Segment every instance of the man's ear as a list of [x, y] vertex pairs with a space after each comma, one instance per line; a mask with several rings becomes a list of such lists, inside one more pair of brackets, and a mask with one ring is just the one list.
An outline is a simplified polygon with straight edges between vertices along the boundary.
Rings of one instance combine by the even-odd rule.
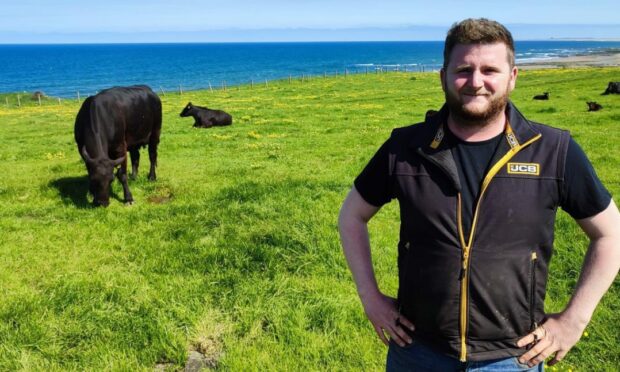
[[511, 75], [509, 83], [509, 90], [511, 93], [514, 89], [516, 85], [516, 82], [518, 74], [518, 68], [515, 66], [513, 66], [511, 71]]
[[445, 76], [446, 73], [445, 68], [442, 67], [440, 70], [440, 78], [442, 89], [444, 92], [446, 91], [445, 80], [446, 79]]

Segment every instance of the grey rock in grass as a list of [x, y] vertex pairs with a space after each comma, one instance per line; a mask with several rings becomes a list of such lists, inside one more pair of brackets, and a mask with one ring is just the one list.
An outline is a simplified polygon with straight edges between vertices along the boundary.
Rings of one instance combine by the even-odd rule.
[[184, 371], [187, 372], [198, 372], [210, 366], [206, 357], [202, 354], [196, 351], [191, 351], [189, 354], [188, 359], [186, 363]]

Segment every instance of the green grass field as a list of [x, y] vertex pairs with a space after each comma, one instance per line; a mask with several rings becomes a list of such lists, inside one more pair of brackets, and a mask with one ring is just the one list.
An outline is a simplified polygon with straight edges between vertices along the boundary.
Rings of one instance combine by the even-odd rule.
[[[22, 93], [18, 108], [15, 94], [0, 96], [0, 343], [0, 370], [150, 370], [163, 363], [168, 371], [182, 369], [190, 349], [202, 352], [214, 368], [225, 370], [382, 370], [386, 351], [365, 317], [339, 245], [336, 216], [353, 180], [393, 128], [421, 121], [427, 109], [438, 109], [443, 101], [437, 73], [386, 73], [272, 82], [267, 86], [243, 86], [209, 92], [168, 93], [162, 97], [164, 115], [157, 182], [147, 182], [148, 158], [144, 149], [140, 177], [129, 184], [137, 204], [128, 207], [122, 204], [122, 188], [116, 180], [109, 208], [90, 208], [86, 172], [73, 140], [73, 124], [80, 105], [74, 100], [45, 99], [40, 106]], [[620, 68], [522, 71], [512, 100], [528, 118], [570, 130], [592, 160], [601, 178], [619, 203], [620, 187], [620, 96], [600, 96], [609, 81], [620, 81]], [[620, 364], [620, 287], [617, 279], [597, 310], [584, 338], [555, 370], [616, 370]], [[555, 254], [551, 269], [546, 308], [548, 312], [561, 311], [576, 282], [587, 241], [576, 225], [563, 211], [558, 214]], [[396, 294], [396, 248], [399, 221], [396, 203], [389, 204], [369, 225], [376, 269], [381, 288], [389, 294]], [[178, 114], [187, 102], [229, 111], [235, 119], [231, 128], [194, 129], [192, 118], [180, 118]], [[605, 107], [601, 112], [588, 112], [585, 102], [595, 100]], [[531, 97], [544, 91], [551, 92], [550, 101], [533, 101]]]

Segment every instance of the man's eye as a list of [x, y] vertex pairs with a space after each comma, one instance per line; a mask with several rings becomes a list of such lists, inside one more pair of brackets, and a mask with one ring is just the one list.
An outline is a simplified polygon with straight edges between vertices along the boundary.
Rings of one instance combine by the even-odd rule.
[[499, 68], [495, 67], [488, 67], [483, 69], [483, 73], [488, 74], [498, 73], [502, 71]]

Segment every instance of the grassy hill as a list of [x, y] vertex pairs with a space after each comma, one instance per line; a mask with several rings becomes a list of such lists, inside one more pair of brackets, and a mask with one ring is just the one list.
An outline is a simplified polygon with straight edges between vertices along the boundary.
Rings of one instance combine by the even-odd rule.
[[[90, 208], [85, 168], [73, 141], [73, 124], [80, 104], [75, 100], [43, 99], [41, 106], [23, 93], [18, 108], [15, 94], [0, 96], [0, 294], [0, 370], [152, 370], [158, 363], [170, 370], [182, 368], [191, 349], [201, 351], [212, 366], [226, 370], [383, 370], [386, 351], [365, 318], [339, 245], [336, 221], [339, 208], [353, 180], [393, 128], [421, 121], [427, 108], [438, 109], [443, 101], [437, 73], [387, 73], [273, 82], [263, 85], [235, 87], [225, 90], [173, 93], [162, 96], [164, 116], [157, 182], [147, 182], [148, 158], [144, 149], [139, 179], [129, 183], [137, 204], [128, 207], [122, 204], [122, 187], [115, 181], [109, 208]], [[599, 96], [609, 81], [620, 81], [620, 68], [523, 71], [512, 99], [529, 119], [568, 129], [589, 155], [600, 177], [619, 202], [620, 191], [620, 96]], [[620, 289], [617, 279], [595, 314], [583, 338], [557, 370], [614, 370], [620, 363]], [[585, 236], [565, 213], [560, 211], [556, 230], [556, 254], [552, 263], [546, 307], [548, 312], [561, 311], [575, 285], [586, 244]], [[392, 202], [369, 225], [378, 280], [384, 292], [396, 294], [396, 245], [398, 234], [398, 210]], [[235, 121], [230, 128], [192, 129], [193, 119], [178, 117], [186, 102], [230, 111]], [[585, 102], [595, 100], [605, 106], [601, 112], [588, 112]], [[532, 101], [532, 95], [550, 91], [550, 101]]]

